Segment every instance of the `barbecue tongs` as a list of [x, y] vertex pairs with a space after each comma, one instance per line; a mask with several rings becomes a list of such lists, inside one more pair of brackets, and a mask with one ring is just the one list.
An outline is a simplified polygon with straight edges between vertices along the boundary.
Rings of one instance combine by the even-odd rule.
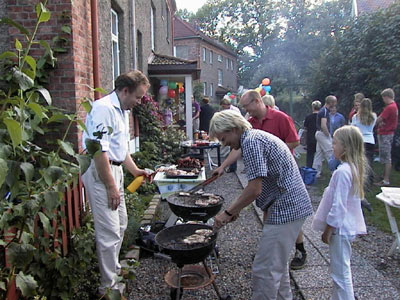
[[215, 175], [207, 179], [203, 182], [195, 186], [186, 192], [190, 193], [193, 193], [199, 190], [204, 187], [218, 178], [218, 175]]

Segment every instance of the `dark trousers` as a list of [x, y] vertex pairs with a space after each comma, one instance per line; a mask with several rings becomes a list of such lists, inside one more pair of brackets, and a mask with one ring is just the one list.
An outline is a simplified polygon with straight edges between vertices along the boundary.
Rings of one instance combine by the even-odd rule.
[[316, 150], [316, 144], [307, 144], [306, 161], [306, 166], [310, 168], [312, 168], [314, 158]]
[[369, 164], [370, 168], [368, 176], [367, 185], [367, 189], [373, 182], [374, 174], [372, 168], [373, 158], [375, 146], [374, 144], [366, 143], [364, 143], [365, 153], [367, 159]]

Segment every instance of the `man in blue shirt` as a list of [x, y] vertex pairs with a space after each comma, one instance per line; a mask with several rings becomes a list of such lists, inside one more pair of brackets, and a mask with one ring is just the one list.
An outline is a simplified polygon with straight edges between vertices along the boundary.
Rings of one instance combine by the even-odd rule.
[[337, 112], [337, 108], [336, 106], [332, 106], [330, 110], [330, 126], [329, 131], [330, 129], [330, 135], [333, 136], [333, 133], [339, 128], [345, 125], [345, 119], [343, 115], [341, 113]]

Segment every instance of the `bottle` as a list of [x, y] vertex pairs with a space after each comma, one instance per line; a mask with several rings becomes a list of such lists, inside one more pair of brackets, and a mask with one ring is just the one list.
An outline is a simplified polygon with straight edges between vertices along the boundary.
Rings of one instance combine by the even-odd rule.
[[128, 185], [127, 189], [132, 193], [134, 193], [139, 187], [142, 183], [144, 179], [144, 176], [142, 175], [137, 177]]

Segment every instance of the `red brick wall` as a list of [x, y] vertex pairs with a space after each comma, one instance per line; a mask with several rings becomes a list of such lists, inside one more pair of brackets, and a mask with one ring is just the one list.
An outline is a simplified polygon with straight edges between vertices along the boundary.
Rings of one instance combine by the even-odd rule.
[[[71, 0], [49, 0], [47, 6], [51, 13], [51, 17], [49, 21], [40, 25], [37, 37], [38, 40], [45, 40], [50, 43], [55, 36], [60, 35], [68, 39], [67, 53], [57, 54], [57, 66], [55, 70], [51, 70], [49, 86], [47, 86], [52, 97], [54, 105], [63, 109], [70, 113], [74, 113], [78, 110], [79, 104], [84, 97], [94, 98], [89, 88], [93, 86], [93, 82], [91, 24], [91, 16], [90, 1], [86, 0], [73, 1], [73, 6]], [[35, 23], [36, 13], [34, 8], [38, 1], [36, 0], [7, 0], [7, 5], [8, 17], [20, 23], [29, 30], [32, 30]], [[80, 145], [80, 134], [75, 126], [71, 131], [68, 139], [76, 145]], [[73, 31], [71, 35], [61, 33], [61, 25], [69, 25]], [[11, 39], [9, 44], [13, 45], [14, 37], [18, 36], [18, 31], [14, 28], [10, 28], [9, 32]], [[38, 47], [33, 47], [30, 55], [37, 57], [44, 51]], [[80, 110], [79, 115], [84, 118], [84, 111]]]

